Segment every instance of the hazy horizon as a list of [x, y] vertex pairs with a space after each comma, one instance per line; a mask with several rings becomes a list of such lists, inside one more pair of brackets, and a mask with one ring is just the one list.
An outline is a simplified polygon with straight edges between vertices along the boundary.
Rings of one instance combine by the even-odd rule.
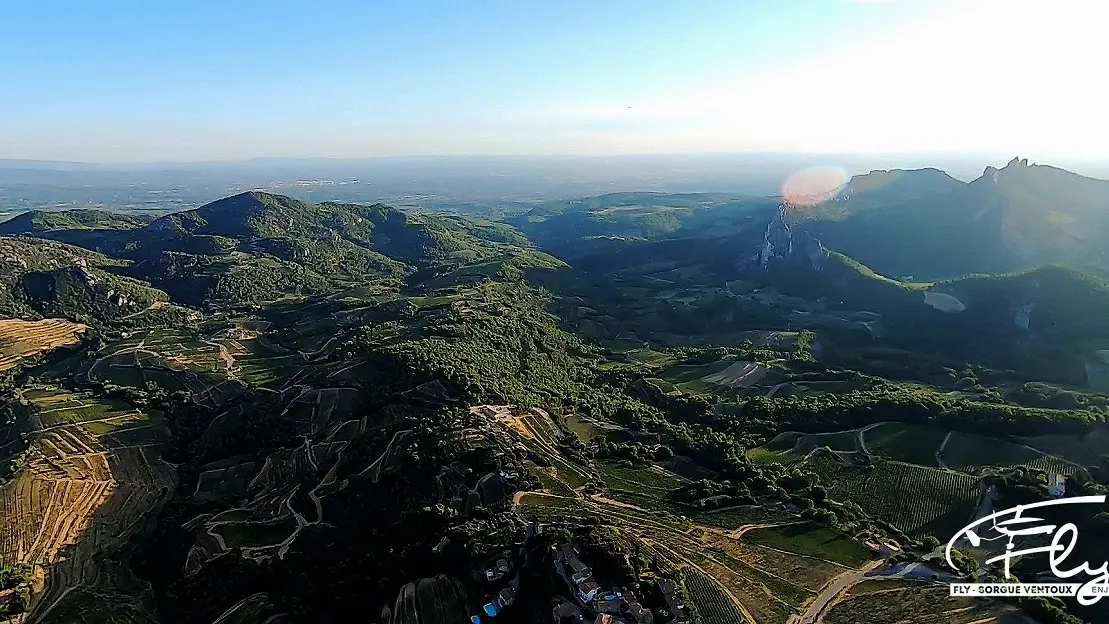
[[819, 155], [854, 153], [1018, 154], [1039, 161], [1109, 161], [1109, 125], [1099, 121], [1100, 26], [1109, 15], [1109, 7], [1092, 0], [1045, 3], [1032, 0], [798, 0], [792, 3], [701, 0], [684, 3], [652, 2], [457, 5], [440, 0], [401, 5], [340, 0], [319, 5], [260, 2], [127, 3], [110, 8], [64, 2], [16, 0], [0, 26], [0, 54], [14, 60], [2, 75], [17, 97], [0, 101], [0, 158], [117, 164], [237, 161], [264, 158], [502, 157], [783, 152]]

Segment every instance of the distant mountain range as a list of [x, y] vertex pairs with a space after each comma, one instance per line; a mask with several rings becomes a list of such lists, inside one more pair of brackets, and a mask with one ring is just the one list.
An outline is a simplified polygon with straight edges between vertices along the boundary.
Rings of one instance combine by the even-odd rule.
[[[82, 259], [83, 249], [69, 255], [87, 267], [79, 274], [65, 272], [64, 261], [10, 270], [11, 311], [67, 311], [64, 293], [88, 290], [90, 271], [118, 276], [116, 292], [130, 291], [129, 302], [165, 299], [197, 308], [256, 305], [286, 297], [325, 294], [360, 285], [416, 283], [455, 271], [506, 271], [527, 275], [591, 313], [575, 316], [601, 338], [657, 339], [676, 323], [696, 331], [770, 324], [848, 332], [913, 348], [968, 357], [983, 353], [1011, 363], [1027, 357], [1038, 344], [1063, 345], [1069, 378], [1081, 378], [1083, 362], [1095, 361], [1094, 351], [1109, 348], [1109, 330], [1091, 311], [1109, 309], [1109, 293], [1099, 268], [1109, 266], [1109, 183], [1015, 158], [1002, 169], [988, 168], [980, 178], [966, 184], [936, 169], [876, 171], [852, 178], [832, 199], [812, 207], [793, 206], [781, 198], [722, 194], [615, 193], [578, 200], [540, 202], [503, 220], [449, 214], [406, 211], [379, 204], [313, 203], [255, 190], [154, 219], [94, 210], [28, 212], [0, 225], [15, 246], [44, 238], [102, 254]], [[103, 310], [101, 316], [135, 313], [132, 305]]]
[[1030, 269], [1043, 264], [1103, 265], [1109, 262], [1109, 182], [1014, 158], [1003, 169], [988, 167], [978, 179], [965, 185], [934, 170], [879, 172], [853, 178], [842, 194], [808, 214], [804, 209], [791, 212], [794, 219], [827, 244], [888, 275], [930, 279]]
[[653, 240], [689, 236], [729, 236], [751, 223], [776, 219], [778, 206], [784, 206], [786, 222], [820, 240], [826, 247], [844, 253], [884, 275], [918, 281], [954, 278], [972, 274], [1021, 271], [1052, 263], [1080, 266], [1109, 264], [1109, 182], [1016, 158], [1002, 168], [987, 167], [981, 176], [967, 184], [935, 168], [908, 170], [878, 170], [855, 176], [831, 199], [815, 206], [790, 206], [783, 198], [712, 194], [618, 193], [578, 200], [543, 203], [509, 220], [524, 233], [545, 245], [567, 245], [584, 238], [625, 237]]

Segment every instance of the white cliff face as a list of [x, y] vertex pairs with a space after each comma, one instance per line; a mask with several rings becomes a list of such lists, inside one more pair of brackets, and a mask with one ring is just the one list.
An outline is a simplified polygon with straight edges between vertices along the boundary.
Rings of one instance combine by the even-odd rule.
[[786, 220], [787, 205], [779, 206], [778, 215], [768, 224], [763, 237], [763, 242], [757, 253], [752, 256], [751, 261], [756, 262], [765, 270], [776, 261], [805, 257], [813, 270], [822, 271], [824, 261], [829, 255], [828, 250], [812, 235], [803, 231], [795, 232]]
[[793, 253], [793, 240], [791, 228], [785, 221], [785, 204], [779, 208], [778, 216], [768, 224], [764, 237], [764, 243], [758, 255], [759, 264], [765, 269], [769, 267], [771, 260], [785, 258]]
[[1031, 317], [1036, 305], [1033, 301], [1018, 308], [1017, 309], [1014, 318], [1014, 322], [1018, 328], [1025, 330], [1029, 328]]

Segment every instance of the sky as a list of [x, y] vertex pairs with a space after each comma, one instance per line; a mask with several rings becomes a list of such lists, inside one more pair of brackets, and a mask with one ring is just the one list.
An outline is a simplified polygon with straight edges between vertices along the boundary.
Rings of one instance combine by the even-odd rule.
[[366, 157], [402, 155], [699, 153], [744, 151], [1017, 154], [1042, 161], [1053, 158], [1109, 160], [1108, 83], [1103, 79], [1109, 2], [1094, 0], [237, 0], [112, 0], [2, 0], [0, 15], [0, 158], [103, 162], [197, 161], [274, 157]]

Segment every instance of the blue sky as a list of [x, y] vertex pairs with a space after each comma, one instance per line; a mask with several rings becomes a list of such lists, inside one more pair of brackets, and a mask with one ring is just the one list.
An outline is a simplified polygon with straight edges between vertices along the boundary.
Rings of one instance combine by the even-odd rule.
[[[1074, 102], [1105, 88], [1078, 80], [1094, 64], [1103, 35], [1080, 42], [1100, 2], [1075, 0], [1072, 9], [1043, 9], [1070, 2], [947, 0], [671, 0], [449, 1], [302, 0], [84, 1], [4, 0], [0, 25], [0, 85], [0, 157], [98, 161], [211, 160], [272, 156], [354, 157], [411, 154], [514, 154], [738, 151], [762, 149], [860, 151], [969, 150], [1097, 156], [1109, 142], [1080, 129], [1099, 108]], [[1032, 102], [1027, 118], [982, 119], [1007, 103]], [[1052, 60], [998, 67], [1023, 48]], [[1071, 96], [1062, 102], [1038, 92], [1063, 89]], [[1067, 117], [1066, 123], [1040, 123], [1036, 116]], [[1052, 63], [1070, 68], [1059, 75]]]

